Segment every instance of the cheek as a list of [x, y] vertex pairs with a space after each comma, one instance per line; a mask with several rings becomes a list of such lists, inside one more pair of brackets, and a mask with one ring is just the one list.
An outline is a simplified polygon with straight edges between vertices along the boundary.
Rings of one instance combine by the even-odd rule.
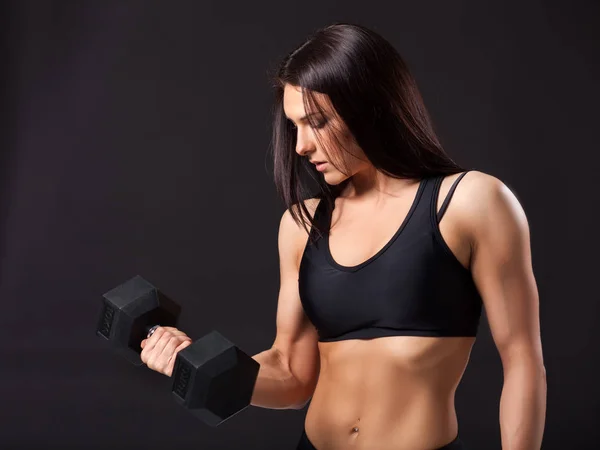
[[358, 146], [350, 132], [345, 128], [335, 130], [334, 135], [330, 135], [326, 134], [321, 137], [322, 141], [326, 148], [330, 162], [334, 167], [331, 168], [337, 173], [347, 170], [351, 173], [362, 168], [363, 164], [364, 154]]
[[363, 168], [364, 164], [365, 156], [363, 151], [355, 144], [349, 142], [344, 153], [343, 158], [346, 164], [350, 170]]

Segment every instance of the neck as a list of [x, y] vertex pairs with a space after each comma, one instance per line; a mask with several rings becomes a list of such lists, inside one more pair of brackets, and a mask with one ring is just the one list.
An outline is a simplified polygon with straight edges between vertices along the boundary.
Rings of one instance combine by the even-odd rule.
[[351, 176], [348, 184], [339, 196], [347, 199], [358, 200], [376, 201], [383, 200], [390, 197], [396, 197], [403, 196], [408, 188], [415, 184], [416, 180], [405, 178], [396, 178], [388, 176], [378, 171], [372, 166]]

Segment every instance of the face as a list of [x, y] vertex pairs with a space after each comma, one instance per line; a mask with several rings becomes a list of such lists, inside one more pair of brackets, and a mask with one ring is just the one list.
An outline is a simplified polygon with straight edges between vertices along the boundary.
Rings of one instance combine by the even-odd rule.
[[[301, 88], [286, 83], [284, 90], [283, 106], [286, 117], [291, 121], [297, 134], [296, 152], [314, 163], [319, 162], [325, 162], [314, 167], [318, 172], [322, 173], [326, 182], [331, 185], [336, 185], [357, 173], [371, 167], [363, 152], [356, 143], [348, 129], [331, 105], [327, 95], [315, 92], [315, 97], [324, 112], [324, 116], [319, 115], [318, 110], [305, 112]], [[312, 116], [313, 126], [309, 122], [307, 113]]]

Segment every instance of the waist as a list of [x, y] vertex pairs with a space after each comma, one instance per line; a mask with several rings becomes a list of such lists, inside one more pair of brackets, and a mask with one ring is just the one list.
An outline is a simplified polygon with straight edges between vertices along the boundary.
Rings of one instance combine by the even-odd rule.
[[326, 393], [316, 390], [307, 412], [304, 425], [305, 431], [316, 448], [367, 450], [396, 450], [433, 449], [442, 448], [458, 436], [458, 424], [452, 395], [446, 397], [434, 394], [400, 395], [396, 393], [386, 396], [384, 392], [375, 393], [370, 399], [366, 394], [356, 396], [340, 391]]

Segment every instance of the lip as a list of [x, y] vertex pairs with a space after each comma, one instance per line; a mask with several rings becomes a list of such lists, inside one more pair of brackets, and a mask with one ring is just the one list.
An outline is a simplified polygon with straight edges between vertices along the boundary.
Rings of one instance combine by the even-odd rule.
[[315, 164], [316, 170], [320, 171], [324, 171], [327, 165], [327, 162], [317, 162], [313, 164]]

